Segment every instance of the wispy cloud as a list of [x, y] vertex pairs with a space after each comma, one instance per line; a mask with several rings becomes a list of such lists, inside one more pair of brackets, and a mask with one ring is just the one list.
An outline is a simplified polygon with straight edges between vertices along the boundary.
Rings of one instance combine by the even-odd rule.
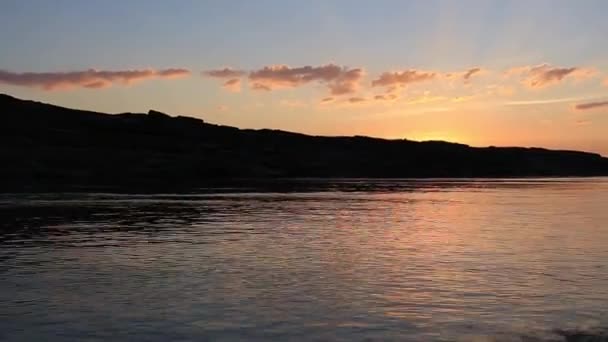
[[250, 72], [248, 77], [253, 90], [265, 90], [267, 91], [284, 88], [294, 88], [314, 82], [322, 83], [326, 85], [331, 95], [336, 96], [354, 93], [359, 87], [360, 82], [365, 72], [360, 68], [350, 68], [333, 64], [326, 64], [328, 65], [316, 66], [290, 67], [286, 65], [277, 65], [267, 66], [255, 71]]
[[190, 75], [190, 71], [186, 69], [175, 68], [157, 70], [153, 69], [143, 69], [111, 71], [91, 69], [80, 71], [58, 72], [45, 72], [41, 73], [33, 72], [18, 73], [2, 70], [0, 70], [0, 83], [18, 86], [40, 88], [47, 91], [68, 89], [81, 87], [90, 89], [107, 88], [115, 83], [126, 85], [149, 79], [170, 79], [184, 77]]
[[464, 73], [463, 78], [465, 81], [469, 81], [472, 77], [474, 75], [480, 73], [482, 69], [478, 67], [476, 67], [470, 69]]
[[396, 94], [392, 93], [387, 93], [389, 94], [382, 94], [376, 95], [374, 96], [374, 100], [381, 101], [393, 101], [398, 99], [400, 97]]
[[462, 80], [465, 84], [469, 84], [474, 76], [478, 76], [485, 72], [485, 70], [480, 67], [473, 67], [475, 68], [471, 68], [464, 71], [454, 72], [450, 72], [441, 74], [445, 79], [454, 81], [457, 80]]
[[229, 79], [223, 83], [222, 88], [232, 92], [240, 92], [241, 88], [241, 79], [239, 78], [231, 78], [233, 79]]
[[592, 102], [577, 104], [574, 109], [581, 110], [588, 110], [605, 107], [608, 107], [608, 101], [601, 101], [597, 102]]
[[576, 97], [568, 97], [564, 98], [541, 99], [513, 101], [506, 102], [505, 105], [510, 105], [508, 106], [515, 105], [513, 106], [526, 105], [537, 105], [546, 104], [563, 103], [580, 101], [585, 99], [586, 98]]
[[348, 99], [348, 102], [353, 103], [359, 103], [366, 102], [367, 100], [366, 98], [362, 97], [352, 97]]
[[568, 78], [581, 79], [589, 78], [595, 74], [594, 70], [590, 68], [576, 67], [554, 67], [548, 64], [542, 64], [535, 66], [528, 66], [518, 67], [510, 69], [505, 72], [505, 76], [518, 76], [522, 78], [522, 83], [528, 87], [534, 89], [538, 89], [556, 85], [560, 83]]

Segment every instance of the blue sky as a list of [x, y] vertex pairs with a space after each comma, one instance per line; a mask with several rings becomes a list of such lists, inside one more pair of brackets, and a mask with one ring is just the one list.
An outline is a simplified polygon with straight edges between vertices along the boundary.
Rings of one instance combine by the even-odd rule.
[[[608, 129], [608, 105], [582, 111], [574, 109], [582, 101], [602, 102], [608, 99], [603, 81], [608, 77], [608, 48], [606, 44], [608, 1], [381, 1], [273, 1], [269, 0], [249, 1], [50, 1], [4, 0], [0, 6], [0, 39], [4, 44], [0, 58], [0, 68], [11, 77], [23, 77], [22, 73], [50, 73], [75, 72], [92, 69], [104, 71], [184, 69], [190, 71], [190, 76], [177, 79], [152, 76], [122, 83], [113, 81], [98, 87], [68, 86], [42, 90], [40, 84], [0, 80], [0, 92], [62, 105], [110, 112], [139, 111], [155, 108], [172, 113], [199, 116], [211, 121], [245, 127], [271, 127], [317, 134], [365, 134], [377, 136], [456, 140], [477, 145], [540, 145], [557, 148], [586, 149], [608, 154], [608, 142], [603, 133]], [[334, 98], [331, 105], [321, 105], [320, 101], [329, 96], [322, 80], [292, 84], [262, 93], [250, 89], [245, 75], [239, 92], [222, 90], [221, 80], [201, 76], [200, 72], [228, 67], [248, 73], [272, 65], [321, 67], [330, 64], [363, 71], [357, 89], [350, 94]], [[455, 85], [453, 80], [399, 84], [398, 100], [381, 104], [371, 101], [380, 89], [368, 85], [383, 73], [409, 70], [432, 71], [444, 78], [474, 68], [483, 69], [471, 82]], [[541, 87], [523, 87], [532, 67], [544, 64], [546, 73], [576, 69], [564, 78]], [[516, 79], [505, 79], [504, 74], [509, 69], [527, 67]], [[456, 99], [472, 98], [466, 105]], [[354, 98], [366, 99], [359, 102], [349, 102]]]

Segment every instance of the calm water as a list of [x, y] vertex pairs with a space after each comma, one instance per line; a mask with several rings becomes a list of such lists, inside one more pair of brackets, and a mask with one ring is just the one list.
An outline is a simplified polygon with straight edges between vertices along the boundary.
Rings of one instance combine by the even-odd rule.
[[238, 189], [201, 190], [199, 194], [178, 195], [72, 194], [0, 194], [0, 341], [65, 341], [271, 340], [343, 340], [468, 341], [538, 339], [542, 341], [556, 340], [555, 329], [602, 330], [608, 325], [608, 178], [564, 180], [440, 181], [304, 181]]

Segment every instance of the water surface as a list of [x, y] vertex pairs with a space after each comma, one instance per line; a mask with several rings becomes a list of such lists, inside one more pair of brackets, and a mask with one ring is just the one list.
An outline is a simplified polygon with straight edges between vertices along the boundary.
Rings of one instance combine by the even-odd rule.
[[481, 339], [515, 341], [527, 338], [542, 341], [560, 340], [555, 329], [578, 329], [592, 334], [608, 325], [608, 178], [581, 179], [491, 180], [303, 180], [218, 189], [203, 189], [193, 194], [119, 194], [97, 193], [37, 194], [5, 194], [0, 196], [0, 341], [55, 341], [282, 340], [330, 340], [471, 341]]

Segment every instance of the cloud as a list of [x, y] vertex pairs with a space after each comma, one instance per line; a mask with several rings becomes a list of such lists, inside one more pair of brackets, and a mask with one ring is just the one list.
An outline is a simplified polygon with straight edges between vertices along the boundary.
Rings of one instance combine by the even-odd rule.
[[327, 97], [325, 98], [324, 98], [319, 102], [324, 103], [328, 103], [334, 101], [334, 97]]
[[229, 79], [223, 83], [222, 88], [232, 92], [240, 92], [241, 88], [241, 79], [237, 78], [231, 78], [233, 79]]
[[265, 90], [267, 91], [284, 88], [294, 88], [314, 82], [318, 82], [327, 86], [331, 95], [337, 96], [354, 93], [358, 88], [364, 73], [363, 69], [357, 68], [353, 69], [333, 64], [329, 64], [315, 67], [311, 66], [295, 67], [293, 68], [286, 65], [277, 65], [267, 66], [249, 73], [249, 79], [253, 90]]
[[550, 104], [570, 102], [579, 101], [585, 99], [580, 97], [567, 97], [563, 98], [559, 98], [541, 99], [526, 100], [516, 101], [510, 101], [505, 103], [505, 105], [513, 106], [528, 105], [539, 105]]
[[608, 78], [607, 78], [603, 81], [603, 85], [608, 87]]
[[229, 110], [228, 106], [224, 105], [218, 105], [216, 108], [217, 110], [221, 112], [225, 112]]
[[575, 107], [575, 109], [580, 110], [589, 110], [597, 108], [606, 107], [608, 107], [608, 101], [600, 101], [598, 102], [593, 102], [578, 104]]
[[484, 72], [486, 71], [481, 68], [482, 67], [475, 67], [464, 71], [458, 72], [451, 72], [442, 74], [441, 76], [446, 79], [451, 81], [460, 80], [464, 81], [465, 84], [469, 84], [473, 76], [479, 75]]
[[398, 95], [393, 93], [388, 93], [390, 94], [382, 94], [376, 95], [374, 96], [374, 100], [381, 101], [389, 101], [396, 100], [398, 97]]
[[223, 84], [222, 83], [222, 88], [228, 91], [235, 92], [241, 92], [241, 77], [247, 74], [242, 70], [234, 69], [226, 67], [222, 69], [215, 69], [203, 71], [201, 72], [201, 76], [225, 80]]
[[381, 74], [378, 78], [372, 81], [372, 87], [391, 87], [396, 86], [403, 87], [409, 84], [419, 82], [427, 81], [436, 78], [437, 73], [433, 72], [413, 70], [412, 68], [408, 70], [392, 72], [385, 72]]
[[110, 71], [91, 69], [80, 71], [58, 72], [41, 72], [43, 73], [32, 72], [18, 73], [0, 70], [0, 83], [18, 86], [40, 88], [47, 91], [68, 89], [80, 87], [84, 88], [93, 89], [105, 88], [117, 83], [124, 85], [128, 85], [148, 79], [173, 79], [190, 75], [190, 71], [186, 69], [174, 68], [157, 70], [153, 69]]
[[472, 68], [465, 72], [463, 76], [463, 78], [465, 81], [465, 82], [470, 80], [472, 76], [481, 72], [481, 68], [477, 67], [476, 68]]
[[229, 68], [228, 67], [221, 69], [209, 70], [201, 72], [201, 75], [204, 76], [215, 78], [220, 78], [230, 79], [239, 78], [245, 75], [246, 73], [245, 71]]
[[518, 76], [522, 77], [522, 83], [528, 87], [534, 89], [538, 89], [559, 84], [567, 78], [571, 78], [582, 79], [590, 77], [594, 75], [595, 71], [589, 68], [575, 67], [569, 67], [565, 68], [559, 67], [554, 67], [548, 64], [542, 64], [535, 66], [530, 66], [518, 67], [507, 70], [504, 74], [508, 77], [513, 76]]
[[366, 102], [367, 100], [366, 98], [360, 97], [352, 97], [348, 99], [348, 102], [353, 103], [359, 103]]
[[164, 69], [156, 71], [158, 77], [167, 78], [179, 78], [187, 76], [189, 76], [191, 72], [187, 69], [177, 68], [171, 68], [169, 69]]

